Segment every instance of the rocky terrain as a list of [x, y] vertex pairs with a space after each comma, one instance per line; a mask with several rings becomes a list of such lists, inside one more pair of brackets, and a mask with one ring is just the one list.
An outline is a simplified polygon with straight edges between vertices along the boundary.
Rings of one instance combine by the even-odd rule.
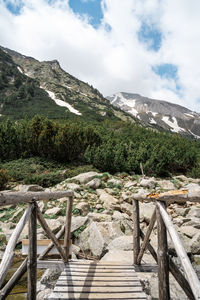
[[[112, 176], [107, 173], [87, 172], [66, 180], [51, 189], [52, 191], [58, 190], [69, 189], [74, 191], [74, 201], [71, 233], [72, 231], [73, 250], [72, 257], [84, 259], [99, 259], [103, 261], [119, 261], [132, 263], [133, 259], [132, 216], [132, 198], [134, 193], [147, 194], [153, 192], [160, 192], [177, 189], [196, 190], [200, 192], [200, 179], [196, 179], [188, 178], [182, 175], [169, 179], [149, 178], [135, 175], [131, 176], [125, 173], [121, 173], [116, 176]], [[168, 210], [171, 216], [185, 248], [199, 272], [200, 256], [200, 205], [188, 202], [179, 204], [174, 203], [169, 205]], [[0, 209], [0, 253], [1, 257], [14, 227], [23, 213], [24, 209], [24, 205], [18, 205], [18, 207], [11, 206]], [[46, 202], [41, 201], [39, 205], [48, 224], [55, 234], [59, 231], [65, 220], [65, 208], [67, 199], [65, 198], [59, 200]], [[146, 288], [151, 295], [153, 299], [158, 299], [157, 278], [156, 273], [140, 273], [140, 277]], [[141, 228], [145, 232], [149, 223], [154, 207], [153, 203], [140, 203], [140, 216]], [[44, 295], [50, 292], [49, 278], [56, 278], [58, 272], [47, 270], [39, 285], [39, 290], [38, 299], [43, 299]], [[171, 277], [171, 299], [188, 299]], [[35, 191], [42, 190], [41, 187], [34, 185], [17, 185], [14, 190], [23, 191]], [[157, 244], [156, 225], [151, 238], [152, 245], [156, 248]], [[146, 252], [142, 263], [154, 263], [153, 258]], [[20, 237], [19, 244], [22, 239], [28, 238], [28, 226], [27, 224]], [[45, 236], [43, 229], [38, 224], [38, 239], [43, 239]], [[175, 251], [169, 237], [169, 251], [171, 255], [175, 256]]]
[[153, 128], [162, 129], [169, 131], [173, 133], [178, 133], [182, 135], [191, 136], [195, 138], [200, 138], [200, 114], [190, 110], [182, 106], [164, 101], [153, 99], [136, 94], [120, 92], [107, 97], [111, 104], [123, 110], [133, 116], [137, 118], [142, 122], [147, 124]]

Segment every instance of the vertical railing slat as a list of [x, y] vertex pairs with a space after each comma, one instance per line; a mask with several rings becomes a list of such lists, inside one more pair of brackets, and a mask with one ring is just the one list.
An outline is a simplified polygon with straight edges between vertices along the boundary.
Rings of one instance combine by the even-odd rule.
[[64, 240], [64, 244], [65, 254], [68, 262], [69, 256], [70, 245], [71, 233], [71, 226], [72, 214], [73, 198], [74, 197], [69, 197], [68, 202], [67, 200], [66, 213], [66, 219]]
[[140, 250], [140, 224], [139, 207], [139, 201], [133, 199], [133, 263], [136, 264], [137, 264], [137, 261]]

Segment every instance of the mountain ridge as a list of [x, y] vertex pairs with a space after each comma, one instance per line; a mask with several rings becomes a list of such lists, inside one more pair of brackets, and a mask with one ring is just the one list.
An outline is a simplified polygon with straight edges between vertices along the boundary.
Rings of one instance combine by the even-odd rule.
[[122, 92], [120, 92], [106, 97], [110, 102], [113, 105], [120, 108], [131, 115], [148, 124], [152, 127], [160, 127], [165, 130], [177, 133], [184, 135], [192, 136], [196, 138], [200, 138], [200, 114], [182, 106], [178, 104], [172, 103], [162, 100], [157, 100], [142, 96], [138, 94]]

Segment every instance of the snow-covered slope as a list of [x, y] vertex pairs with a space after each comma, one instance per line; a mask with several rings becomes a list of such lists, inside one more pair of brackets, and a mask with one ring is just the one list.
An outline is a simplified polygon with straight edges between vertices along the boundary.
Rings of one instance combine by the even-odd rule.
[[179, 105], [171, 103], [164, 101], [152, 99], [145, 97], [143, 97], [138, 94], [120, 92], [107, 97], [107, 98], [111, 103], [113, 105], [120, 108], [126, 112], [136, 117], [140, 120], [144, 122], [153, 127], [159, 127], [172, 132], [192, 136], [196, 138], [200, 138], [200, 114], [199, 114]]

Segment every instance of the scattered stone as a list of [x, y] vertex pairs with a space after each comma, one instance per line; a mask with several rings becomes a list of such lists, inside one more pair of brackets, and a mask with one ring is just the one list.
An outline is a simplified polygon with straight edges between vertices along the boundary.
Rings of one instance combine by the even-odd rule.
[[174, 184], [170, 181], [168, 180], [160, 180], [162, 181], [158, 181], [159, 186], [164, 190], [174, 190], [175, 188]]
[[200, 208], [197, 208], [193, 207], [195, 208], [192, 207], [189, 212], [187, 216], [187, 217], [192, 218], [200, 218]]
[[180, 207], [182, 208], [178, 207], [175, 207], [174, 210], [177, 214], [179, 216], [183, 216], [183, 217], [187, 216], [189, 211], [190, 211], [190, 208], [186, 208]]
[[122, 186], [122, 181], [118, 179], [112, 178], [113, 179], [109, 179], [107, 182], [108, 186], [110, 185], [114, 187], [118, 186], [118, 185]]
[[81, 214], [85, 214], [84, 215], [88, 213], [90, 208], [89, 204], [85, 202], [80, 202], [75, 206], [77, 207], [75, 208], [79, 210]]
[[92, 172], [89, 172], [83, 173], [71, 178], [71, 180], [73, 180], [77, 181], [82, 184], [84, 184], [88, 182], [94, 178], [95, 176], [99, 176], [102, 175], [96, 172], [90, 171]]
[[98, 178], [94, 178], [94, 179], [90, 181], [85, 185], [88, 187], [92, 189], [97, 189], [101, 187], [101, 180]]
[[42, 276], [41, 280], [40, 281], [41, 284], [45, 284], [49, 282], [54, 281], [58, 279], [61, 273], [61, 272], [60, 268], [53, 268], [49, 269], [46, 269], [46, 270]]
[[155, 206], [153, 202], [148, 202], [150, 203], [140, 203], [140, 218], [144, 220], [147, 224], [149, 223], [155, 208]]
[[20, 208], [18, 209], [17, 209], [15, 213], [11, 216], [10, 221], [15, 223], [19, 221], [24, 212], [24, 208]]
[[48, 298], [52, 292], [53, 290], [54, 289], [45, 288], [44, 290], [40, 291], [37, 295], [37, 300], [41, 300], [48, 299]]
[[200, 254], [200, 232], [199, 232], [197, 233], [196, 233], [190, 242], [191, 252], [194, 254]]
[[91, 212], [88, 214], [88, 218], [95, 222], [102, 222], [109, 221], [107, 222], [111, 221], [112, 217], [111, 219], [111, 216], [103, 213], [97, 213]]
[[[45, 219], [52, 232], [55, 234], [61, 229], [62, 225], [64, 225], [64, 222], [61, 223], [62, 218], [61, 220], [61, 218], [57, 219]], [[45, 234], [46, 236], [46, 233]]]
[[52, 208], [51, 208], [45, 211], [45, 214], [48, 215], [57, 216], [61, 213], [62, 209], [58, 207], [54, 207]]
[[65, 187], [66, 188], [73, 191], [80, 191], [84, 189], [80, 187], [80, 185], [73, 183], [67, 183]]
[[132, 202], [132, 200], [129, 195], [126, 194], [128, 193], [122, 192], [121, 197], [123, 200], [131, 204]]
[[142, 178], [140, 182], [140, 186], [151, 189], [155, 188], [156, 184], [156, 180], [153, 178], [147, 178], [149, 179]]
[[18, 191], [23, 192], [35, 192], [44, 191], [44, 188], [38, 185], [34, 185], [35, 184], [31, 185], [20, 185], [16, 187]]
[[129, 181], [125, 183], [124, 188], [127, 189], [128, 189], [132, 187], [137, 185], [137, 181]]

